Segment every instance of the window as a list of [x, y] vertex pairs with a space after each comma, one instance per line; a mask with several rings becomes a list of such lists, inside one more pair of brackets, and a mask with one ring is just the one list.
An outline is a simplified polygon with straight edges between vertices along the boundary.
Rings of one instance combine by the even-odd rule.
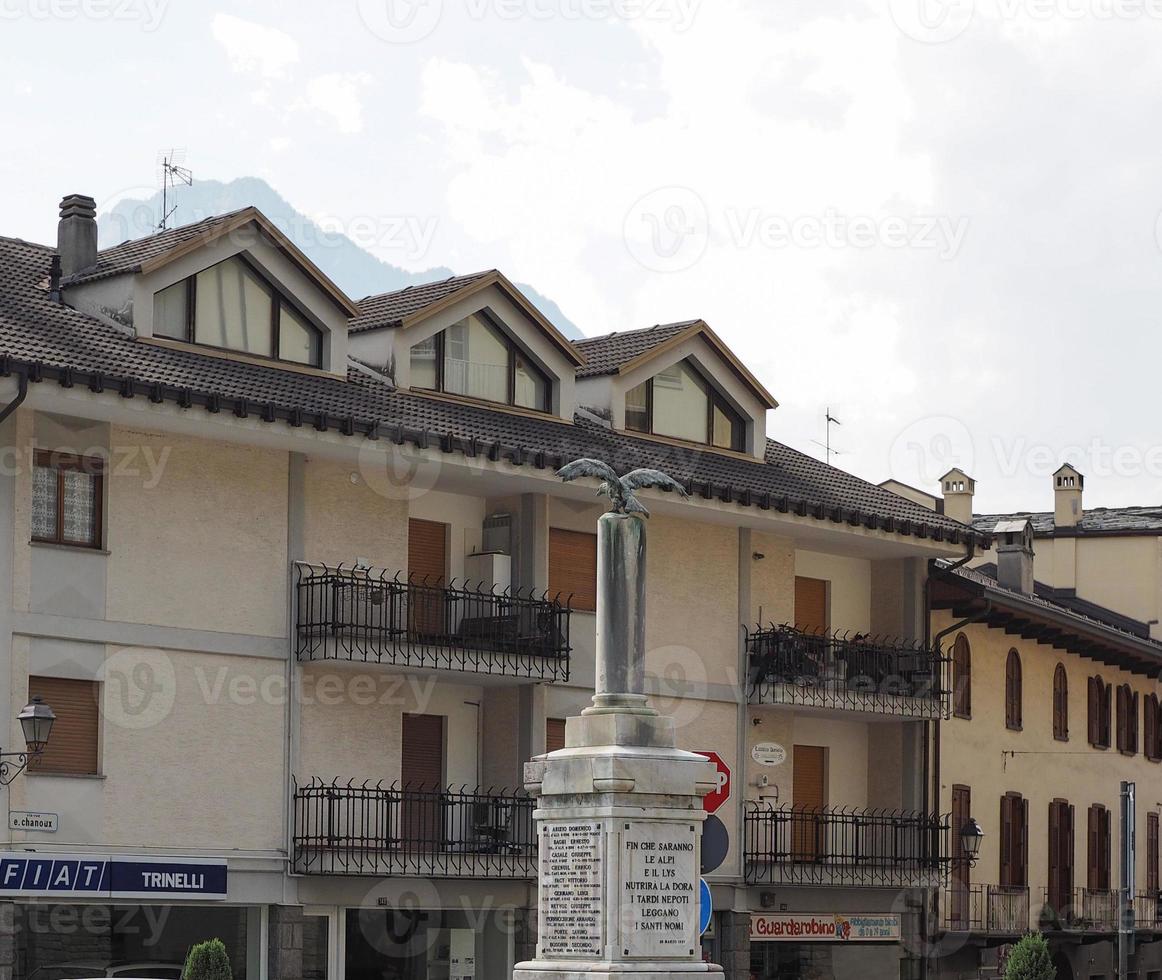
[[566, 747], [566, 720], [562, 718], [546, 718], [546, 752], [556, 751]]
[[1088, 739], [1090, 744], [1099, 748], [1109, 748], [1111, 731], [1111, 700], [1110, 689], [1099, 675], [1088, 678]]
[[34, 541], [99, 549], [102, 544], [102, 503], [104, 479], [104, 465], [99, 459], [49, 451], [38, 450], [35, 455], [33, 479], [32, 535]]
[[1138, 718], [1139, 696], [1137, 692], [1133, 692], [1128, 684], [1123, 684], [1116, 689], [1116, 746], [1118, 751], [1127, 754], [1136, 754], [1138, 739]]
[[410, 353], [411, 387], [461, 395], [541, 411], [551, 410], [551, 386], [547, 376], [481, 311], [412, 346]]
[[93, 681], [51, 677], [29, 676], [29, 698], [38, 696], [54, 710], [56, 717], [48, 743], [42, 755], [29, 763], [29, 772], [89, 775], [98, 774], [99, 707], [98, 703], [99, 685]]
[[1005, 691], [1005, 703], [1006, 727], [1011, 730], [1020, 730], [1022, 726], [1022, 678], [1020, 657], [1016, 649], [1010, 649], [1006, 664]]
[[655, 434], [737, 451], [745, 450], [745, 425], [743, 419], [709, 383], [687, 358], [671, 366], [629, 391], [626, 396], [625, 427], [630, 430]]
[[1159, 816], [1157, 812], [1147, 812], [1146, 855], [1146, 890], [1148, 895], [1157, 896], [1159, 889]]
[[1111, 838], [1110, 823], [1110, 810], [1098, 804], [1089, 807], [1087, 833], [1087, 887], [1092, 891], [1108, 891], [1110, 887]]
[[1148, 760], [1156, 762], [1162, 760], [1162, 727], [1159, 723], [1160, 717], [1159, 701], [1156, 695], [1152, 693], [1143, 700], [1143, 750]]
[[1066, 800], [1056, 799], [1049, 803], [1048, 878], [1048, 901], [1051, 908], [1059, 918], [1063, 918], [1073, 903], [1074, 859], [1074, 809]]
[[1056, 740], [1063, 741], [1068, 741], [1068, 684], [1066, 671], [1062, 663], [1058, 663], [1055, 669], [1053, 684], [1053, 735]]
[[1028, 886], [1028, 801], [1016, 793], [1007, 793], [1001, 799], [1000, 830], [1000, 883], [1003, 888], [1022, 888]]
[[321, 365], [321, 332], [247, 262], [239, 256], [217, 264], [158, 292], [154, 298], [154, 335], [316, 367]]
[[597, 538], [595, 534], [550, 528], [549, 539], [549, 595], [560, 594], [562, 602], [572, 597], [571, 605], [574, 609], [592, 611], [596, 610], [597, 566]]
[[972, 694], [971, 685], [971, 648], [966, 635], [959, 633], [953, 645], [953, 709], [955, 717], [971, 719]]

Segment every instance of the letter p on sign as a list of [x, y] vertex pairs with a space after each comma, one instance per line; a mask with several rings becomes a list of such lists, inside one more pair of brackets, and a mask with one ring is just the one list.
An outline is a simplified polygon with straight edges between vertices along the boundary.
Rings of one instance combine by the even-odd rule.
[[708, 814], [713, 814], [726, 802], [730, 795], [731, 789], [731, 773], [729, 767], [717, 752], [711, 751], [703, 751], [698, 753], [708, 758], [717, 767], [716, 788], [704, 797], [704, 808]]

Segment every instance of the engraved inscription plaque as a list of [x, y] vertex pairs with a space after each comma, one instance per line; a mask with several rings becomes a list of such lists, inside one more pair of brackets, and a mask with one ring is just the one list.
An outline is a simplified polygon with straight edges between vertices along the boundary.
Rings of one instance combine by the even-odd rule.
[[698, 877], [696, 824], [645, 821], [624, 824], [621, 836], [620, 886], [622, 894], [619, 928], [623, 956], [657, 959], [673, 957], [688, 958], [696, 949], [698, 938]]
[[600, 823], [593, 821], [574, 820], [570, 821], [545, 821], [540, 828], [539, 853], [539, 959], [600, 959], [604, 951], [604, 910], [603, 906], [604, 838]]

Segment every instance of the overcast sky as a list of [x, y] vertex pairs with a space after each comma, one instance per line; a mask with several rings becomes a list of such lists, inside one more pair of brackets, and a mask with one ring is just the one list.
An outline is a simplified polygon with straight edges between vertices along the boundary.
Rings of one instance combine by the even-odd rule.
[[177, 146], [197, 178], [263, 177], [302, 211], [350, 231], [382, 258], [413, 270], [441, 264], [463, 271], [495, 267], [551, 296], [587, 335], [702, 316], [782, 402], [769, 424], [773, 437], [820, 456], [826, 407], [843, 423], [832, 432], [837, 464], [874, 481], [891, 476], [930, 489], [948, 466], [959, 463], [978, 480], [977, 509], [1051, 508], [1050, 473], [1068, 456], [1087, 474], [1087, 506], [1162, 502], [1162, 423], [1157, 414], [1162, 207], [1162, 0], [329, 0], [0, 0], [0, 233], [51, 243], [63, 193], [91, 193], [103, 206], [156, 189], [158, 151]]

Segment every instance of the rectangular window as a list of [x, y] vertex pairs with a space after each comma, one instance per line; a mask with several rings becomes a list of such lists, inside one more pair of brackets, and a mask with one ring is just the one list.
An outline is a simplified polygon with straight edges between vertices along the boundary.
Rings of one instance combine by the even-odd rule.
[[439, 334], [415, 344], [410, 350], [410, 387], [432, 390], [437, 390], [439, 386], [438, 360], [439, 356]]
[[448, 328], [444, 356], [444, 391], [501, 403], [509, 403], [509, 355], [508, 346], [498, 332], [477, 315], [473, 315]]
[[184, 341], [189, 340], [188, 331], [188, 282], [183, 280], [156, 293], [154, 297], [154, 312], [153, 335]]
[[596, 608], [597, 572], [597, 535], [589, 533], [550, 528], [549, 545], [549, 597], [559, 593], [563, 602], [572, 596], [571, 608], [593, 612]]
[[35, 541], [100, 549], [102, 542], [101, 526], [104, 473], [103, 462], [99, 459], [49, 451], [37, 450], [33, 478], [32, 537]]
[[627, 430], [642, 432], [650, 432], [650, 381], [647, 380], [629, 391], [626, 396], [625, 425]]
[[1020, 888], [1028, 886], [1028, 802], [1018, 794], [1010, 793], [1001, 798], [1000, 883], [1002, 887]]
[[94, 681], [38, 676], [29, 676], [29, 698], [39, 696], [54, 712], [56, 716], [48, 743], [42, 755], [30, 763], [29, 772], [89, 775], [98, 774], [99, 716], [99, 684]]

